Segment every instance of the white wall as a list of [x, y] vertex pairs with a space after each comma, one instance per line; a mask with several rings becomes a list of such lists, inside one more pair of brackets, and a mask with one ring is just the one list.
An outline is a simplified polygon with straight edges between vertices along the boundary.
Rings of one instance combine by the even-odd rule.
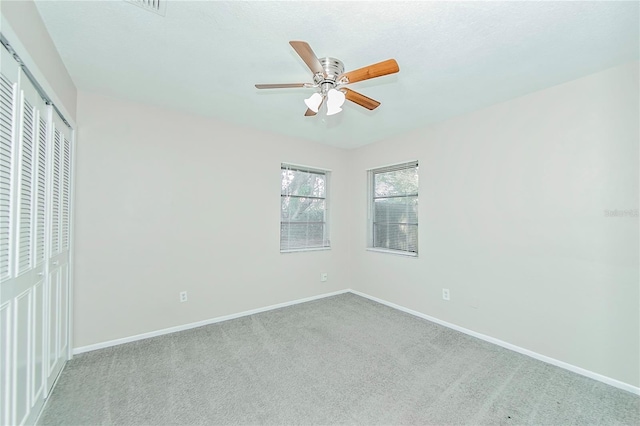
[[[78, 98], [78, 127], [76, 202], [76, 252], [74, 322], [75, 348], [93, 344], [348, 288], [351, 282], [347, 265], [349, 192], [343, 184], [330, 186], [332, 250], [284, 254], [279, 253], [280, 163], [286, 162], [332, 169], [331, 183], [347, 181], [346, 151], [318, 144], [250, 130], [209, 119], [80, 92]], [[189, 302], [179, 303], [178, 293], [188, 290]], [[319, 280], [321, 271], [329, 273], [329, 280], [323, 284]]]
[[[29, 67], [41, 85], [50, 90], [47, 94], [55, 100], [59, 108], [67, 114], [67, 119], [75, 120], [76, 114], [76, 104], [77, 90], [62, 61], [33, 1], [29, 0], [12, 1], [2, 0], [0, 4], [0, 10], [4, 26], [0, 29], [15, 49], [24, 48], [26, 52], [18, 51], [22, 59], [29, 62], [28, 66], [32, 61], [35, 67]], [[6, 23], [10, 25], [10, 29], [5, 27]]]
[[[354, 289], [565, 362], [636, 386], [640, 385], [639, 217], [605, 217], [604, 210], [639, 209], [639, 110], [638, 63], [609, 70], [481, 110], [392, 140], [370, 145], [351, 153], [353, 192], [352, 222], [354, 226], [351, 260], [354, 264]], [[419, 258], [409, 258], [366, 251], [366, 169], [417, 158], [420, 165]], [[451, 302], [441, 299], [441, 288], [451, 289]]]

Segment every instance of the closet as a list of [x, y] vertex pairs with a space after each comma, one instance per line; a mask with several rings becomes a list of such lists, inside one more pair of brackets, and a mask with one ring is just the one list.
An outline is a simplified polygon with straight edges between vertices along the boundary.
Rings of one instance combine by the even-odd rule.
[[1, 44], [0, 81], [0, 424], [33, 424], [65, 363], [70, 357], [70, 261], [72, 221], [72, 174], [73, 132], [37, 84], [5, 46]]

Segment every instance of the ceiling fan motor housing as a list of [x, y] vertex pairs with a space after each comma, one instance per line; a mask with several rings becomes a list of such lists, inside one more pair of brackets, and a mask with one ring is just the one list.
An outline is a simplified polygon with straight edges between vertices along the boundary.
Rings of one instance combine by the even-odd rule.
[[324, 95], [331, 89], [336, 87], [338, 78], [344, 71], [344, 65], [339, 59], [328, 57], [323, 58], [319, 58], [320, 63], [324, 71], [325, 75], [319, 73], [314, 76], [314, 83], [320, 86]]

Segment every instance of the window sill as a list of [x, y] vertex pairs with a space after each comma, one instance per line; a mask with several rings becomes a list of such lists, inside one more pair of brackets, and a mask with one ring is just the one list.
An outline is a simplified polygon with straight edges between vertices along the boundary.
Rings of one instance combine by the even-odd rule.
[[331, 250], [331, 247], [320, 247], [316, 248], [297, 249], [285, 250], [280, 250], [281, 255], [282, 254], [295, 253], [303, 252], [322, 251], [326, 251]]
[[381, 253], [385, 253], [395, 255], [406, 257], [410, 257], [417, 258], [419, 253], [401, 251], [397, 250], [392, 250], [377, 248], [370, 248], [370, 247], [366, 249], [368, 251]]

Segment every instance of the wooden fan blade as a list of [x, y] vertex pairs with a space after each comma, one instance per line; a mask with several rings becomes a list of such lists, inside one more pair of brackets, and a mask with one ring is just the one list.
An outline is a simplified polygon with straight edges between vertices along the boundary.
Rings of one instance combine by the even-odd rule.
[[370, 110], [373, 110], [379, 106], [381, 103], [357, 92], [347, 88], [340, 89], [345, 92], [345, 96], [347, 100], [351, 101], [361, 106]]
[[305, 87], [305, 83], [293, 83], [289, 84], [255, 84], [256, 89], [265, 89], [284, 88], [298, 88]]
[[301, 41], [290, 41], [289, 43], [302, 59], [313, 73], [314, 75], [318, 73], [324, 74], [324, 70], [320, 62], [308, 43]]
[[394, 58], [374, 64], [352, 71], [345, 73], [340, 77], [346, 77], [349, 83], [352, 83], [382, 76], [399, 72], [399, 67], [397, 63]]

